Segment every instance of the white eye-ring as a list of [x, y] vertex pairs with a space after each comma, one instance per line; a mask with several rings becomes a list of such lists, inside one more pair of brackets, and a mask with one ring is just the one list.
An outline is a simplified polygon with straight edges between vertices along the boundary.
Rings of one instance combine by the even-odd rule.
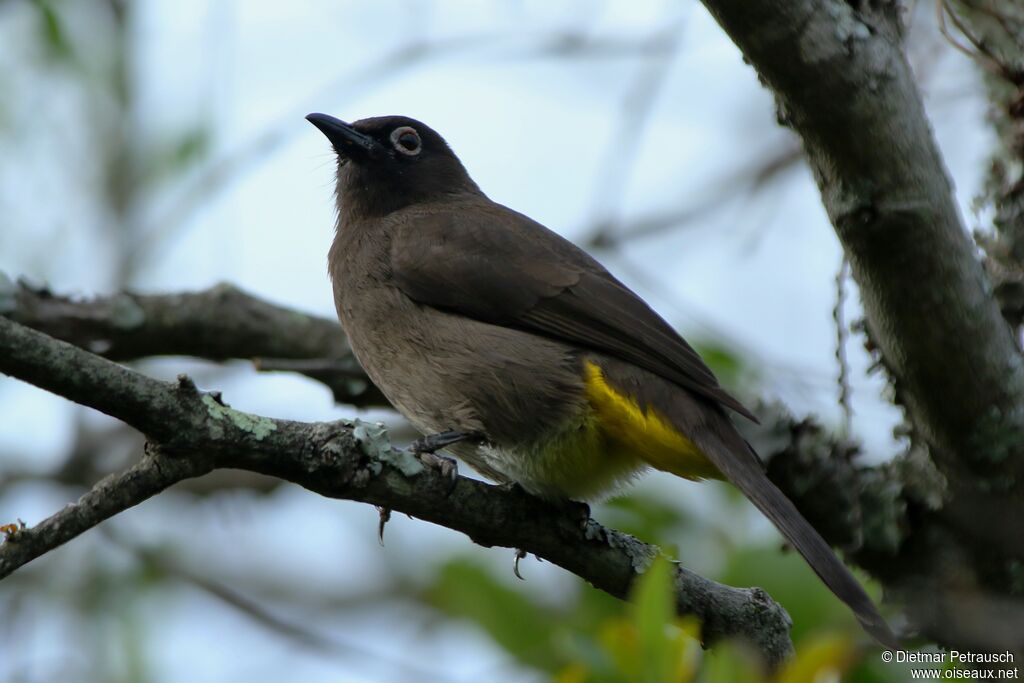
[[418, 133], [414, 128], [407, 126], [396, 128], [390, 135], [390, 139], [395, 149], [400, 152], [407, 155], [412, 156], [419, 154], [422, 148], [422, 142]]

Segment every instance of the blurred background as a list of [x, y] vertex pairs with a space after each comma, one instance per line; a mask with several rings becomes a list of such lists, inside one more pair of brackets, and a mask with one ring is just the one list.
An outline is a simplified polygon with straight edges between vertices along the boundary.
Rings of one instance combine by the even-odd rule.
[[[866, 462], [884, 461], [903, 447], [891, 431], [898, 418], [852, 324], [860, 316], [854, 284], [840, 276], [841, 254], [795, 137], [776, 123], [772, 97], [698, 2], [355, 1], [0, 0], [0, 272], [70, 294], [195, 291], [226, 281], [279, 304], [333, 318], [325, 258], [333, 233], [334, 152], [303, 115], [320, 110], [350, 120], [387, 113], [414, 116], [444, 134], [484, 192], [588, 248], [698, 346], [726, 384], [749, 398], [775, 399], [861, 441]], [[514, 578], [511, 551], [475, 547], [462, 535], [396, 515], [379, 546], [373, 507], [319, 498], [292, 485], [226, 475], [177, 487], [20, 570], [0, 584], [0, 681], [543, 681], [621, 680], [596, 673], [616, 656], [616, 632], [632, 618], [628, 608], [558, 569], [528, 558]], [[825, 680], [902, 681], [907, 672], [856, 650], [863, 638], [851, 618], [738, 494], [718, 484], [694, 485], [653, 473], [622, 497], [594, 507], [597, 520], [676, 549], [685, 566], [721, 581], [765, 587], [792, 614], [797, 648], [824, 662]], [[0, 520], [35, 523], [76, 498], [97, 479], [138, 457], [142, 438], [114, 421], [6, 377], [0, 380]], [[984, 118], [986, 102], [976, 68], [939, 33], [931, 3], [914, 4], [908, 13], [910, 57], [968, 224], [993, 143]], [[239, 409], [282, 418], [322, 420], [354, 416], [391, 423], [397, 441], [412, 438], [393, 413], [336, 405], [326, 387], [297, 375], [256, 373], [248, 363], [215, 364], [174, 357], [137, 363], [149, 375], [170, 378], [183, 371]], [[744, 653], [726, 648], [707, 653], [686, 637], [679, 642], [690, 673], [706, 681], [746, 680]], [[841, 408], [837, 343], [849, 364], [850, 411]]]

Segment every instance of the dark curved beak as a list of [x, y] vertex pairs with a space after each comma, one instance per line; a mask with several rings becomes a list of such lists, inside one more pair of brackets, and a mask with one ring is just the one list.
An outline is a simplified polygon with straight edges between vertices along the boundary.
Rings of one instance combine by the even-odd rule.
[[319, 129], [329, 140], [338, 154], [342, 156], [356, 161], [375, 156], [384, 148], [372, 138], [355, 130], [351, 125], [334, 117], [320, 113], [311, 113], [304, 118]]

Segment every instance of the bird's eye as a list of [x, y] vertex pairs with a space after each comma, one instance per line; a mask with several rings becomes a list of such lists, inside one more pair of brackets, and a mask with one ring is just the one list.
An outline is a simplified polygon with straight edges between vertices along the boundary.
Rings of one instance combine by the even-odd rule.
[[395, 149], [404, 154], [412, 156], [419, 154], [422, 147], [421, 139], [415, 128], [404, 126], [394, 130], [390, 136], [391, 141]]

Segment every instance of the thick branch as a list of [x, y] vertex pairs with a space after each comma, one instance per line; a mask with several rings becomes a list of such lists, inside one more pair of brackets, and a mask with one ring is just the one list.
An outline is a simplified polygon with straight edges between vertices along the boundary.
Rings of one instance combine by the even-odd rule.
[[383, 396], [369, 381], [356, 362], [337, 322], [271, 304], [224, 283], [204, 291], [165, 295], [120, 294], [79, 299], [55, 295], [47, 289], [9, 280], [0, 272], [0, 315], [113, 360], [130, 360], [163, 355], [193, 356], [215, 361], [238, 359], [256, 361], [258, 369], [270, 371], [284, 370], [302, 373], [329, 386], [338, 402], [359, 405], [386, 405]]
[[[839, 0], [704, 0], [707, 6], [776, 94], [780, 118], [800, 133], [827, 210], [850, 259], [862, 295], [869, 326], [916, 427], [926, 438], [941, 468], [953, 481], [976, 484], [978, 488], [1024, 487], [1024, 452], [1024, 364], [998, 308], [953, 201], [950, 183], [932, 136], [912, 74], [902, 51], [897, 2], [850, 3]], [[958, 476], [967, 469], [975, 476]]]
[[[938, 469], [931, 507], [907, 511], [914, 524], [898, 552], [910, 561], [895, 575], [882, 574], [888, 590], [907, 604], [912, 620], [933, 640], [959, 647], [988, 648], [1006, 631], [995, 613], [976, 612], [970, 621], [960, 617], [965, 598], [981, 597], [992, 604], [1017, 590], [1016, 568], [1024, 558], [1018, 539], [1024, 535], [1024, 364], [959, 216], [943, 163], [934, 141], [912, 73], [903, 53], [898, 2], [849, 2], [839, 0], [703, 0], [776, 96], [779, 119], [799, 133], [829, 214], [859, 284], [870, 335], [913, 424], [915, 454], [928, 453]], [[1018, 636], [1010, 636], [1014, 651], [1024, 651]], [[884, 556], [872, 563], [885, 572]]]
[[[0, 549], [0, 577], [101, 521], [180, 480], [217, 468], [239, 468], [287, 479], [325, 496], [360, 501], [395, 510], [463, 532], [482, 545], [521, 548], [577, 574], [600, 589], [621, 598], [659, 550], [631, 537], [599, 525], [581, 508], [547, 504], [518, 491], [509, 491], [450, 473], [391, 447], [380, 428], [362, 423], [310, 424], [258, 417], [233, 410], [182, 378], [176, 385], [157, 381], [0, 317], [0, 370], [119, 418], [147, 433], [155, 445], [152, 454], [122, 476], [101, 483], [96, 491], [32, 529], [16, 532]], [[738, 589], [718, 584], [680, 567], [675, 575], [679, 610], [701, 618], [706, 641], [738, 635], [755, 643], [770, 663], [778, 663], [790, 652], [789, 620], [784, 610], [758, 589]]]

